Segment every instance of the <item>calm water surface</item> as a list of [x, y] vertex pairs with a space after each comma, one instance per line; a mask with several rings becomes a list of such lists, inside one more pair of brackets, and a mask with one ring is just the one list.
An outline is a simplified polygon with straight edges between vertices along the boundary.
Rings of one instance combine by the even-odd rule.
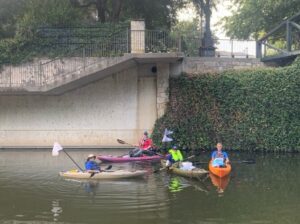
[[[136, 163], [114, 164], [112, 169], [146, 169], [149, 173], [143, 178], [134, 180], [100, 181], [86, 181], [66, 180], [58, 176], [58, 171], [76, 168], [63, 152], [57, 157], [52, 157], [49, 150], [0, 150], [0, 223], [61, 223], [65, 224], [70, 223], [135, 224], [141, 223], [145, 224], [166, 223], [174, 224], [178, 223], [193, 224], [248, 223], [254, 224], [269, 223], [295, 224], [300, 222], [300, 177], [300, 155], [256, 155], [231, 153], [231, 159], [233, 163], [233, 170], [229, 178], [221, 180], [209, 176], [202, 180], [192, 180], [170, 175], [164, 172], [152, 173], [158, 168], [160, 164], [148, 163]], [[86, 150], [84, 151], [69, 151], [75, 160], [83, 166], [84, 159], [89, 153], [118, 155], [125, 152], [120, 150]], [[250, 158], [256, 159], [256, 164], [249, 165], [233, 162]], [[200, 161], [208, 161], [209, 154], [203, 154]]]

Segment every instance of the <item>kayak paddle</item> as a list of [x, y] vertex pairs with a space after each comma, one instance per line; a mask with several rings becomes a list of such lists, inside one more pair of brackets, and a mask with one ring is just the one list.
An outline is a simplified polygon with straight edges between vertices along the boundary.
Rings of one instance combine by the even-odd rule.
[[[195, 157], [195, 155], [192, 155], [188, 157], [182, 161], [174, 162], [176, 163], [172, 164], [172, 166], [176, 165], [180, 162], [186, 161], [190, 159]], [[154, 171], [154, 173], [156, 173], [163, 170], [167, 169], [169, 167], [167, 167], [167, 166]]]
[[[99, 172], [104, 172], [111, 169], [112, 167], [112, 165], [109, 165], [103, 170]], [[90, 176], [90, 178], [93, 177], [96, 173], [100, 173], [98, 172], [92, 172]]]
[[[232, 161], [228, 162], [231, 163], [241, 163], [250, 164], [254, 164], [257, 162], [253, 159], [249, 159], [249, 160], [234, 161]], [[201, 164], [208, 164], [208, 162], [202, 162], [198, 161], [200, 162], [195, 162], [196, 165]]]
[[[131, 144], [124, 141], [120, 139], [117, 139], [117, 142], [121, 144], [127, 144], [128, 145], [136, 148], [137, 146]], [[161, 156], [163, 156], [163, 155], [153, 151], [151, 152], [155, 152], [153, 153]], [[125, 155], [121, 155], [121, 157], [127, 155], [129, 154], [123, 154]], [[152, 148], [154, 148], [153, 146]]]
[[120, 139], [117, 139], [118, 143], [123, 144], [130, 145], [128, 146], [137, 147], [135, 146]]

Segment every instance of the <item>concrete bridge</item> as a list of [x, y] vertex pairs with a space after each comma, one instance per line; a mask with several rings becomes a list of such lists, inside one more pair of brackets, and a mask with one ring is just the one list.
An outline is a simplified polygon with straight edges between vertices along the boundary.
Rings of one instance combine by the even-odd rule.
[[156, 120], [164, 114], [169, 98], [168, 94], [169, 78], [185, 73], [192, 74], [198, 74], [210, 72], [217, 72], [229, 69], [240, 69], [264, 66], [259, 60], [246, 58], [242, 59], [230, 58], [197, 58], [186, 57], [178, 50], [165, 53], [146, 53], [141, 49], [142, 43], [136, 44], [140, 40], [135, 40], [131, 53], [118, 57], [105, 57], [100, 58], [90, 57], [85, 54], [83, 49], [82, 56], [59, 58], [53, 60], [45, 59], [17, 66], [4, 66], [0, 75], [0, 147], [50, 147], [56, 140], [66, 147], [115, 147], [120, 146], [115, 139], [120, 138], [135, 144], [145, 129], [151, 131]]

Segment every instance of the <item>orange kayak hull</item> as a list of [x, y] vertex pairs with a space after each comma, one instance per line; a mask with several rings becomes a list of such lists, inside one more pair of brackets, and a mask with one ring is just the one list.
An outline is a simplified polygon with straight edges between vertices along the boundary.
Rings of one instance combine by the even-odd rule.
[[210, 176], [209, 174], [212, 184], [218, 188], [219, 189], [224, 191], [226, 188], [229, 182], [229, 180], [230, 176], [228, 175], [224, 177], [221, 178], [211, 173], [210, 172]]
[[230, 174], [231, 170], [231, 165], [229, 164], [226, 165], [226, 167], [213, 167], [212, 165], [212, 161], [210, 161], [209, 164], [209, 171], [213, 174], [219, 177], [221, 177], [221, 178], [226, 176]]

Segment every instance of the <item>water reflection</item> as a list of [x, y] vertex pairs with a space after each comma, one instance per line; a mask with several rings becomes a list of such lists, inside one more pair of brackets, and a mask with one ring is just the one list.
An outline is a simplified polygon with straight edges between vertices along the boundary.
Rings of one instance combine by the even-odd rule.
[[172, 177], [169, 182], [169, 183], [168, 187], [170, 192], [172, 193], [181, 191], [184, 187], [188, 187], [190, 185], [186, 184], [184, 185], [180, 179], [179, 177]]
[[221, 178], [211, 173], [209, 175], [212, 183], [216, 188], [217, 186], [217, 192], [221, 195], [223, 194], [225, 190], [228, 185], [230, 179], [230, 175], [226, 176]]
[[91, 196], [95, 196], [98, 188], [99, 186], [99, 182], [97, 181], [88, 181], [83, 184], [83, 185], [86, 193]]
[[[256, 155], [256, 164], [234, 164], [230, 178], [214, 181], [209, 175], [207, 180], [195, 180], [167, 174], [166, 172], [152, 173], [160, 164], [148, 163], [113, 164], [113, 169], [144, 169], [148, 170], [147, 176], [138, 180], [90, 181], [67, 180], [58, 176], [58, 171], [74, 169], [74, 164], [63, 154], [58, 157], [52, 157], [50, 151], [40, 150], [0, 150], [0, 223], [41, 223], [45, 224], [54, 223], [82, 223], [87, 224], [91, 223], [146, 224], [163, 223], [174, 224], [179, 223], [194, 224], [203, 223], [212, 224], [235, 223], [251, 224], [256, 223], [294, 224], [299, 222], [300, 218], [299, 189], [300, 179], [298, 178], [300, 170], [300, 162], [299, 155]], [[97, 154], [94, 149], [84, 151], [69, 151], [73, 158], [82, 165], [87, 154], [93, 153]], [[241, 160], [250, 156], [231, 153], [232, 160]], [[124, 152], [109, 150], [109, 154], [119, 155]], [[219, 188], [224, 192], [219, 194], [215, 191]], [[102, 154], [107, 154], [104, 150], [98, 151]]]
[[53, 221], [56, 221], [54, 222], [58, 221], [58, 218], [63, 211], [59, 204], [59, 200], [53, 200], [52, 203], [52, 207], [51, 211], [53, 214]]

